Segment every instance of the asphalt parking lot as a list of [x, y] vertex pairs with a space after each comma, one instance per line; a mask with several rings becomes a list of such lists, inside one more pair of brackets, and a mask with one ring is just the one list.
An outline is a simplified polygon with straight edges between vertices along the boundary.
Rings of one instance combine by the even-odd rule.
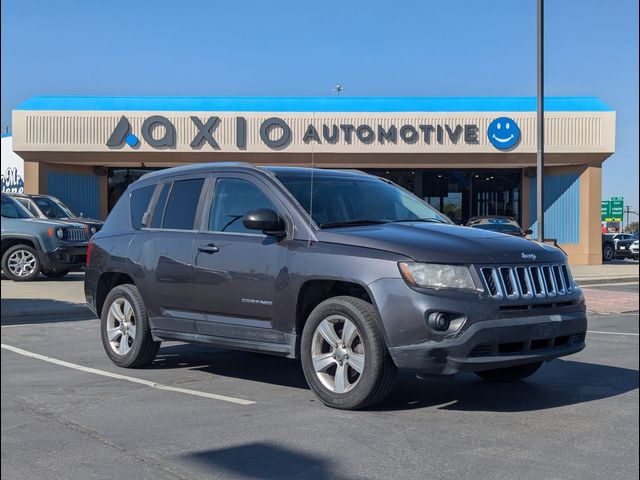
[[[295, 360], [174, 343], [164, 345], [151, 368], [136, 370], [119, 369], [109, 362], [100, 344], [98, 320], [50, 321], [32, 319], [3, 323], [1, 363], [2, 399], [2, 479], [178, 478], [322, 479], [407, 478], [429, 479], [528, 478], [638, 478], [638, 312], [623, 314], [591, 314], [586, 350], [575, 355], [549, 363], [527, 381], [504, 386], [486, 384], [470, 374], [449, 379], [420, 378], [407, 374], [399, 375], [391, 397], [377, 409], [359, 412], [329, 410], [313, 397]], [[638, 295], [638, 284], [589, 288]]]

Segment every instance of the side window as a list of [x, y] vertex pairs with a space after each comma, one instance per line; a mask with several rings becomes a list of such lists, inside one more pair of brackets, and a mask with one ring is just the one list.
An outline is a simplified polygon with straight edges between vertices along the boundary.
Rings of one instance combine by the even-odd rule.
[[260, 208], [270, 208], [277, 211], [277, 209], [271, 200], [255, 185], [249, 181], [237, 179], [220, 179], [215, 183], [209, 222], [209, 230], [217, 232], [250, 233], [256, 233], [255, 231], [246, 229], [242, 222], [242, 217], [250, 211]]
[[135, 190], [131, 193], [130, 202], [130, 212], [131, 224], [134, 229], [141, 229], [143, 217], [148, 208], [150, 200], [156, 187], [154, 184], [149, 186], [143, 187]]
[[198, 202], [204, 182], [204, 178], [174, 181], [167, 200], [162, 227], [166, 229], [172, 229], [193, 230]]
[[169, 191], [171, 188], [171, 183], [169, 182], [164, 184], [156, 202], [149, 227], [154, 228], [160, 228], [162, 225], [162, 221], [164, 214], [167, 199]]

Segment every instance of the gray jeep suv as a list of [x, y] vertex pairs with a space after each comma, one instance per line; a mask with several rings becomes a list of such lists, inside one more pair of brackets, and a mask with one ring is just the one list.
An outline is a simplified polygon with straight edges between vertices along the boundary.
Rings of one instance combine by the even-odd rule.
[[364, 408], [382, 401], [389, 392], [396, 369], [449, 375], [467, 370], [491, 381], [515, 381], [533, 374], [543, 362], [584, 349], [587, 324], [583, 295], [573, 280], [564, 254], [557, 248], [505, 234], [457, 226], [420, 199], [387, 180], [359, 172], [281, 167], [259, 168], [244, 164], [210, 164], [172, 168], [148, 174], [131, 185], [115, 206], [102, 229], [91, 239], [85, 281], [86, 300], [100, 317], [103, 347], [111, 360], [122, 367], [141, 367], [153, 361], [162, 341], [184, 341], [299, 358], [310, 388], [328, 406], [346, 409]]
[[1, 208], [2, 221], [1, 238], [2, 270], [7, 277], [15, 281], [31, 281], [41, 273], [48, 277], [57, 278], [65, 276], [69, 271], [79, 269], [85, 266], [89, 234], [85, 225], [36, 218], [22, 205], [12, 197], [3, 193]]

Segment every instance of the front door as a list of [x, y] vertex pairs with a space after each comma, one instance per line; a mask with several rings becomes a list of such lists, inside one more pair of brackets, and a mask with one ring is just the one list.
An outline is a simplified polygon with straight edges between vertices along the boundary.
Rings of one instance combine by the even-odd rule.
[[244, 215], [250, 211], [260, 208], [271, 208], [282, 215], [284, 209], [262, 180], [247, 174], [219, 175], [214, 182], [207, 222], [196, 236], [194, 247], [194, 296], [194, 306], [201, 314], [196, 324], [197, 331], [202, 334], [267, 342], [283, 343], [283, 335], [272, 330], [273, 314], [279, 292], [288, 282], [288, 273], [286, 269], [287, 241], [267, 236], [258, 231], [246, 229], [242, 222]]

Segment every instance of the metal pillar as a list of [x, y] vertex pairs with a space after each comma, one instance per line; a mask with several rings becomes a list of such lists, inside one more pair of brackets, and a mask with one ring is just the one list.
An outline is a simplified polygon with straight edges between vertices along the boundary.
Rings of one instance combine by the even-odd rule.
[[544, 38], [543, 40], [544, 32], [544, 0], [538, 0], [537, 3], [537, 172], [536, 176], [537, 190], [537, 237], [538, 241], [544, 241]]

